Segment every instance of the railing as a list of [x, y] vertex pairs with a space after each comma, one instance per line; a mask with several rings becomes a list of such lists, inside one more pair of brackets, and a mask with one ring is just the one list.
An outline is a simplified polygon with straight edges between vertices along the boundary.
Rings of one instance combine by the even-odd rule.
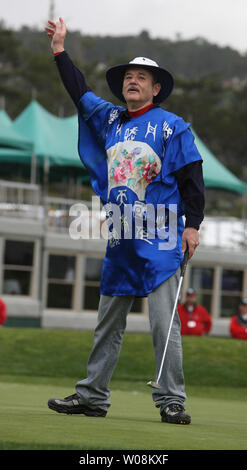
[[40, 199], [41, 193], [39, 185], [24, 183], [11, 182], [2, 180], [0, 180], [0, 203], [10, 203], [18, 205], [26, 204], [31, 205], [40, 205]]
[[91, 202], [79, 200], [54, 197], [44, 197], [44, 196], [39, 185], [25, 183], [9, 182], [11, 181], [0, 180], [0, 216], [20, 218], [25, 218], [37, 220], [41, 220], [45, 223], [47, 231], [63, 232], [67, 232], [72, 219], [69, 214], [71, 206], [78, 204], [82, 204], [87, 207], [90, 214], [91, 206]]
[[205, 217], [200, 230], [200, 246], [209, 246], [217, 248], [240, 249], [246, 249], [247, 245], [247, 219], [240, 219], [233, 217], [209, 217]]
[[76, 204], [82, 204], [87, 207], [90, 213], [91, 205], [91, 201], [85, 201], [72, 199], [68, 199], [55, 197], [45, 197], [43, 200], [45, 209], [46, 217], [46, 226], [48, 231], [59, 232], [68, 232], [69, 227], [72, 220], [72, 218], [69, 214], [70, 212], [70, 208]]
[[0, 180], [0, 215], [8, 217], [12, 216], [15, 217], [24, 217], [38, 219], [42, 218], [44, 216], [43, 209], [41, 202], [41, 193], [40, 186], [33, 184], [12, 182], [8, 181]]

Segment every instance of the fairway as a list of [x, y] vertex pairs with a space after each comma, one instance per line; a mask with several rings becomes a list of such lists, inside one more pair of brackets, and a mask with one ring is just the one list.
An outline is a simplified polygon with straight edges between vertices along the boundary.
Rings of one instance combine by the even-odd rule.
[[192, 416], [192, 424], [188, 426], [174, 425], [160, 422], [159, 412], [153, 405], [150, 392], [145, 390], [145, 383], [143, 392], [134, 390], [130, 391], [113, 390], [111, 399], [112, 405], [106, 418], [91, 418], [80, 415], [67, 416], [49, 410], [47, 406], [47, 399], [53, 396], [62, 397], [70, 394], [73, 390], [68, 387], [45, 384], [41, 384], [2, 382], [0, 386], [0, 412], [1, 416], [0, 433], [1, 437], [0, 449], [76, 449], [81, 450], [100, 449], [136, 449], [169, 450], [176, 449], [183, 450], [246, 449], [247, 422], [245, 418], [247, 414], [247, 403], [243, 400], [218, 399], [192, 396], [188, 399], [187, 408]]
[[87, 358], [90, 352], [93, 336], [92, 332], [82, 331], [11, 328], [1, 328], [0, 333], [0, 449], [25, 450], [196, 450], [246, 450], [247, 420], [247, 376], [246, 372], [247, 352], [247, 345], [245, 341], [205, 337], [183, 337], [184, 367], [187, 397], [186, 409], [193, 419], [190, 425], [174, 425], [161, 422], [159, 412], [155, 407], [152, 400], [152, 391], [146, 384], [153, 376], [155, 370], [151, 334], [126, 334], [119, 361], [110, 384], [111, 394], [111, 406], [105, 418], [86, 417], [82, 415], [65, 415], [56, 413], [48, 408], [47, 402], [50, 397], [62, 398], [75, 392], [74, 385], [81, 377], [85, 377]]

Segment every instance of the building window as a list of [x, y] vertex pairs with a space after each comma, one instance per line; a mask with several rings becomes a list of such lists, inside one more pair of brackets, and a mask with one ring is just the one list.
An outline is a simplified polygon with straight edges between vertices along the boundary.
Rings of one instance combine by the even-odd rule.
[[4, 262], [3, 279], [3, 293], [9, 295], [19, 295], [30, 296], [32, 287], [33, 262], [34, 256], [34, 242], [11, 240], [6, 240], [5, 243]]
[[133, 303], [132, 307], [130, 311], [130, 313], [143, 313], [143, 300], [142, 298], [138, 298], [136, 297]]
[[242, 294], [243, 284], [243, 271], [228, 269], [222, 269], [221, 290], [221, 317], [230, 317], [238, 313], [238, 307], [240, 299]]
[[100, 282], [103, 263], [103, 259], [91, 257], [87, 257], [85, 265], [85, 272], [84, 295], [84, 310], [98, 310], [98, 307], [100, 295]]
[[70, 256], [50, 254], [49, 256], [48, 273], [47, 301], [47, 308], [73, 309], [73, 303], [75, 280], [75, 256]]
[[[84, 303], [84, 310], [92, 310], [97, 311], [99, 303], [100, 295], [100, 282], [102, 269], [104, 260], [100, 258], [88, 257], [86, 260], [85, 272]], [[142, 313], [142, 298], [135, 298], [130, 313]]]
[[213, 292], [213, 287], [214, 269], [206, 267], [192, 267], [191, 270], [190, 281], [189, 286], [196, 290], [198, 304], [203, 305], [210, 313], [211, 311], [212, 296]]

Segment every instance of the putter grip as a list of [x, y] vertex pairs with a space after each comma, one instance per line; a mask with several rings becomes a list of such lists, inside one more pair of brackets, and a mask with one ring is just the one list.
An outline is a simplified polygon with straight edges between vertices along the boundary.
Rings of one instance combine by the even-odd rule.
[[189, 250], [188, 245], [187, 247], [184, 254], [183, 261], [181, 267], [181, 277], [184, 277], [185, 271], [187, 266], [189, 253]]

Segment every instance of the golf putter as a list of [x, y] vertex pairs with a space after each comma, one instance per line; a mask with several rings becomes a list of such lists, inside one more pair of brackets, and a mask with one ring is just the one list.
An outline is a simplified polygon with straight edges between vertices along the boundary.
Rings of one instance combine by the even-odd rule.
[[148, 381], [147, 385], [153, 388], [159, 389], [160, 387], [159, 382], [162, 371], [167, 349], [168, 344], [171, 330], [178, 302], [180, 292], [186, 268], [188, 261], [189, 250], [188, 245], [184, 254], [183, 261], [181, 267], [181, 273], [177, 292], [174, 306], [170, 323], [168, 333], [164, 350], [160, 367], [158, 375], [156, 381]]

